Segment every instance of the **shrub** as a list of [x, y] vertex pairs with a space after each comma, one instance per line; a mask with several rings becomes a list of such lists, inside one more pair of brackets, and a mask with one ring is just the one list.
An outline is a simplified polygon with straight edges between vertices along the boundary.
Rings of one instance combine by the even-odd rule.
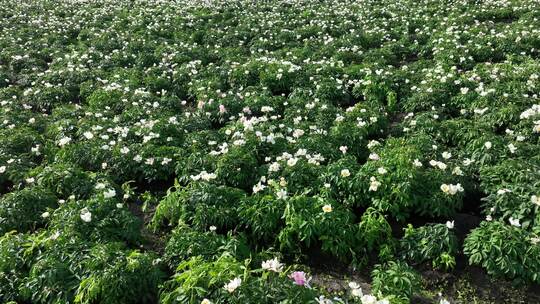
[[240, 260], [249, 257], [249, 249], [242, 236], [234, 236], [230, 234], [226, 235], [220, 235], [215, 232], [211, 231], [200, 232], [190, 228], [186, 225], [181, 223], [172, 232], [165, 248], [164, 258], [170, 268], [174, 269], [183, 261], [188, 259], [193, 256], [200, 256], [208, 260], [212, 260], [219, 257], [225, 252], [229, 253]]
[[519, 227], [508, 225], [500, 221], [485, 221], [479, 227], [475, 229], [466, 237], [464, 245], [464, 252], [469, 258], [469, 264], [483, 267], [490, 275], [512, 279], [519, 283], [540, 282], [540, 258], [540, 247], [536, 236]]
[[376, 265], [371, 274], [372, 280], [372, 286], [374, 293], [379, 293], [385, 296], [394, 296], [398, 299], [405, 301], [408, 303], [412, 295], [420, 290], [421, 285], [421, 281], [420, 277], [415, 270], [403, 262], [397, 262], [391, 261], [382, 265]]
[[216, 185], [204, 182], [193, 182], [188, 187], [175, 186], [174, 191], [170, 189], [165, 197], [158, 206], [152, 220], [152, 227], [155, 229], [166, 224], [176, 226], [180, 221], [184, 222], [192, 227], [203, 231], [207, 230], [210, 226], [216, 226], [218, 230], [223, 231], [234, 228], [238, 223], [238, 216], [236, 209], [239, 203], [244, 198], [245, 193], [239, 189]]
[[16, 230], [22, 232], [32, 231], [46, 223], [46, 217], [41, 215], [49, 210], [57, 207], [57, 198], [47, 189], [40, 187], [29, 187], [22, 190], [12, 192], [4, 196], [0, 200], [0, 235], [12, 230]]
[[89, 253], [89, 257], [82, 262], [89, 274], [82, 279], [79, 285], [75, 296], [74, 303], [79, 303], [83, 304], [90, 303], [152, 303], [156, 301], [158, 290], [158, 285], [162, 282], [165, 277], [165, 273], [160, 270], [157, 264], [157, 256], [152, 253], [142, 253], [136, 250], [129, 251], [123, 250], [113, 243], [105, 245], [100, 245], [93, 247]]
[[141, 220], [134, 215], [114, 198], [104, 198], [102, 194], [86, 200], [68, 200], [52, 213], [49, 225], [50, 229], [59, 231], [64, 234], [68, 235], [75, 239], [96, 242], [108, 242], [123, 241], [133, 245], [141, 243], [142, 239], [140, 230], [142, 225]]
[[[280, 248], [289, 252], [296, 252], [303, 247], [306, 248], [320, 244], [322, 251], [344, 261], [350, 261], [356, 259], [356, 252], [360, 243], [359, 238], [358, 227], [353, 224], [355, 218], [353, 213], [332, 201], [325, 200], [321, 198], [301, 196], [294, 196], [287, 200], [287, 204], [284, 215], [285, 222], [285, 226], [279, 234], [278, 239], [280, 244]], [[333, 210], [329, 212], [325, 212], [322, 207], [330, 205]]]
[[434, 268], [441, 268], [445, 270], [449, 270], [455, 267], [455, 257], [458, 251], [458, 241], [453, 231], [443, 224], [433, 224], [424, 226], [417, 228], [413, 228], [410, 224], [405, 230], [405, 234], [400, 241], [400, 246], [399, 250], [402, 258], [414, 263], [422, 263], [427, 261], [431, 262]]

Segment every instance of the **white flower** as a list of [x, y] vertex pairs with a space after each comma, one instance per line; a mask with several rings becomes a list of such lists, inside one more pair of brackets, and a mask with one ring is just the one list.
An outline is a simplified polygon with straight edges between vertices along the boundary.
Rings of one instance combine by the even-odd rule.
[[439, 302], [439, 304], [449, 304], [451, 303], [447, 300], [443, 298], [443, 300], [442, 298]]
[[253, 186], [253, 193], [257, 193], [261, 191], [261, 190], [265, 190], [263, 189], [267, 187], [261, 184], [263, 183], [259, 182], [257, 184]]
[[488, 150], [492, 148], [492, 143], [490, 141], [486, 141], [484, 145], [487, 150], [488, 148]]
[[303, 134], [304, 136], [305, 131], [301, 129], [295, 129], [293, 133], [293, 137], [298, 138], [302, 136]]
[[120, 150], [120, 151], [122, 154], [126, 154], [129, 153], [130, 149], [127, 147], [122, 147]]
[[95, 187], [95, 189], [99, 190], [101, 189], [105, 189], [106, 185], [103, 183], [97, 183]]
[[443, 192], [447, 194], [448, 194], [450, 189], [449, 185], [445, 184], [442, 184], [440, 187], [440, 188], [442, 191]]
[[512, 192], [511, 190], [504, 188], [506, 189], [501, 189], [497, 191], [498, 196], [499, 195], [502, 195], [506, 193]]
[[7, 166], [0, 166], [0, 174], [1, 174], [5, 173], [7, 168], [5, 167]]
[[115, 196], [116, 196], [116, 191], [113, 189], [109, 189], [103, 193], [105, 198], [111, 198]]
[[482, 115], [490, 108], [486, 107], [482, 109], [474, 109], [474, 113], [477, 114]]
[[269, 172], [276, 172], [280, 170], [280, 164], [277, 162], [272, 163], [269, 167]]
[[370, 179], [370, 184], [369, 191], [377, 191], [379, 186], [382, 184], [380, 182], [376, 180], [376, 178], [372, 176]]
[[242, 282], [241, 278], [235, 278], [225, 285], [224, 288], [230, 293], [234, 292], [241, 284]]
[[417, 167], [422, 167], [422, 163], [417, 159], [416, 158], [413, 162], [413, 165]]
[[357, 282], [354, 282], [352, 281], [348, 283], [349, 288], [352, 289], [358, 289], [362, 288], [360, 286]]
[[464, 190], [464, 189], [459, 182], [458, 184], [454, 185], [450, 185], [450, 191], [452, 195], [456, 194], [458, 192], [463, 192]]
[[51, 215], [50, 214], [49, 212], [45, 212], [41, 214], [41, 217], [43, 218], [47, 218]]
[[51, 238], [49, 239], [56, 240], [60, 235], [60, 233], [61, 232], [57, 231], [49, 237]]
[[88, 132], [84, 132], [83, 135], [85, 138], [90, 140], [90, 139], [94, 138], [94, 136], [92, 132], [86, 131]]
[[320, 295], [317, 299], [316, 297], [315, 299], [318, 304], [333, 304], [334, 302], [330, 299], [326, 298], [324, 295]]
[[209, 181], [217, 178], [217, 175], [214, 173], [207, 173], [206, 171], [202, 171], [201, 174], [201, 179], [205, 181]]
[[209, 230], [212, 231], [216, 231], [217, 229], [217, 227], [213, 225], [209, 227]]
[[331, 205], [329, 204], [327, 204], [322, 207], [323, 212], [328, 213], [333, 211], [331, 210], [333, 210]]
[[201, 180], [208, 181], [209, 181], [218, 177], [217, 176], [215, 173], [209, 173], [203, 170], [202, 172], [201, 172], [197, 175], [191, 175], [190, 178], [195, 181]]
[[277, 273], [281, 272], [283, 268], [283, 264], [279, 262], [277, 258], [276, 258], [262, 262], [262, 269], [272, 271]]
[[531, 198], [531, 202], [536, 205], [540, 206], [540, 197], [536, 196], [537, 195], [532, 195]]
[[388, 172], [387, 171], [385, 168], [381, 167], [380, 166], [377, 170], [378, 173], [382, 175]]
[[200, 304], [212, 304], [212, 302], [206, 298], [204, 298], [201, 302]]
[[450, 152], [443, 152], [442, 155], [443, 158], [446, 159], [450, 159], [452, 155]]
[[71, 138], [69, 137], [64, 137], [60, 139], [58, 143], [59, 146], [62, 146], [66, 145], [71, 142]]
[[340, 146], [339, 150], [344, 154], [347, 152], [348, 147], [346, 146]]
[[455, 185], [451, 184], [443, 184], [440, 186], [441, 192], [442, 190], [445, 194], [454, 195], [458, 192], [463, 192], [464, 190], [462, 186], [459, 183]]
[[30, 184], [34, 182], [36, 180], [32, 177], [25, 179], [26, 182]]
[[377, 302], [377, 298], [375, 296], [371, 295], [363, 295], [361, 298], [361, 303], [364, 304], [376, 304]]
[[509, 220], [509, 222], [512, 226], [521, 227], [521, 225], [519, 219], [515, 219], [512, 217], [510, 217]]
[[363, 293], [361, 288], [357, 288], [359, 289], [352, 289], [351, 291], [351, 295], [354, 297], [359, 298], [363, 296]]
[[509, 148], [510, 152], [510, 153], [514, 154], [517, 150], [517, 146], [516, 148], [511, 142], [507, 147]]
[[350, 171], [347, 169], [342, 169], [340, 173], [341, 177], [346, 177], [350, 176]]
[[370, 153], [369, 158], [371, 160], [375, 160], [375, 161], [380, 159], [379, 155], [375, 153]]
[[349, 284], [348, 285], [351, 290], [351, 295], [356, 298], [360, 298], [364, 295], [363, 294], [362, 290], [359, 284], [355, 282], [349, 282]]
[[31, 148], [31, 152], [39, 156], [40, 154], [41, 156], [41, 152], [39, 150], [39, 145], [35, 145], [37, 146]]
[[452, 172], [453, 175], [457, 175], [461, 176], [463, 175], [463, 171], [461, 170], [459, 166], [458, 166], [454, 168]]
[[297, 163], [298, 159], [293, 157], [293, 158], [288, 159], [287, 161], [287, 165], [291, 167], [295, 165]]
[[280, 199], [286, 199], [287, 197], [287, 191], [283, 189], [280, 189], [276, 194], [277, 198]]
[[88, 223], [89, 222], [92, 220], [92, 215], [90, 211], [86, 208], [83, 208], [80, 213], [80, 217], [83, 221]]
[[381, 145], [379, 144], [381, 143], [376, 140], [371, 140], [368, 144], [367, 146], [369, 150], [370, 149], [376, 146]]
[[446, 225], [448, 229], [453, 229], [454, 227], [454, 221], [448, 221], [447, 220]]

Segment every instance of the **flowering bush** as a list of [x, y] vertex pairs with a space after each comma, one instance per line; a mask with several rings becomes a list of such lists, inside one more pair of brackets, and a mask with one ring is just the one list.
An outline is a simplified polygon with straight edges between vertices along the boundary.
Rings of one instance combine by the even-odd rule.
[[278, 237], [281, 249], [294, 252], [301, 246], [309, 247], [320, 243], [322, 251], [330, 254], [339, 259], [349, 260], [356, 257], [356, 251], [360, 243], [357, 225], [353, 225], [354, 215], [350, 212], [334, 203], [322, 199], [310, 198], [303, 196], [295, 196], [288, 200], [284, 215], [285, 223], [284, 229], [280, 232]]

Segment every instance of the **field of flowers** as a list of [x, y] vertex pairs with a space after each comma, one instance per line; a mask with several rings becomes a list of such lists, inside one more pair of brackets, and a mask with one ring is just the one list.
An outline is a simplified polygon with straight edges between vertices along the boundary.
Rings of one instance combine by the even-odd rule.
[[[61, 0], [0, 1], [0, 303], [24, 304], [213, 303], [355, 303], [370, 304], [421, 303], [467, 303], [444, 287], [435, 290], [423, 273], [427, 270], [445, 277], [475, 268], [491, 280], [530, 290], [540, 284], [540, 0], [176, 0]], [[329, 288], [315, 274], [321, 268], [345, 269], [339, 278], [343, 288]], [[540, 303], [508, 297], [499, 303]]]

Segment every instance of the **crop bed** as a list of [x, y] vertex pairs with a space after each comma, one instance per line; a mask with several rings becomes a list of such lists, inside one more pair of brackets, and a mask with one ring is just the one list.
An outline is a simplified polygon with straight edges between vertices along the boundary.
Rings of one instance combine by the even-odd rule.
[[[232, 303], [358, 303], [367, 304], [424, 303], [539, 303], [540, 259], [540, 0], [314, 0], [100, 1], [0, 0], [0, 303], [42, 304], [85, 303]], [[491, 300], [478, 295], [481, 281], [488, 292], [505, 286], [512, 290]]]

